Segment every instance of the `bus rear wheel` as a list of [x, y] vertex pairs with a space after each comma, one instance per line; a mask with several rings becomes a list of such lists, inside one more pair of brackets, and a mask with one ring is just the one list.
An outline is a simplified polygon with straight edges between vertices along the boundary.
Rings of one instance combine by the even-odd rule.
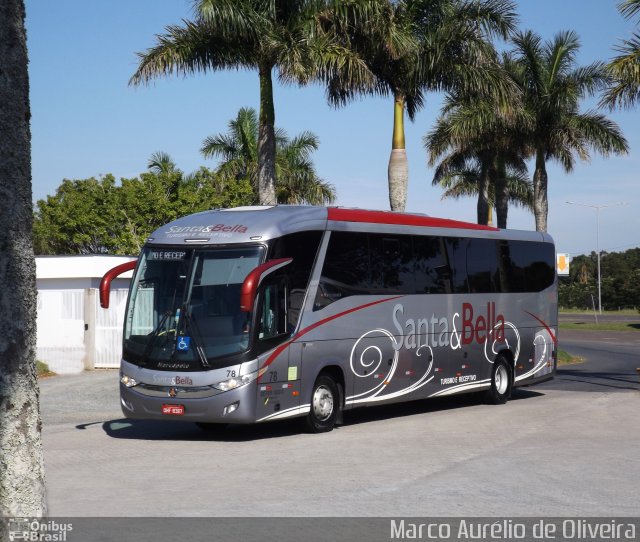
[[311, 398], [310, 411], [305, 420], [306, 425], [310, 432], [317, 433], [328, 432], [332, 430], [335, 425], [339, 409], [339, 398], [338, 387], [334, 380], [329, 376], [325, 374], [321, 374], [317, 379], [313, 387]]
[[511, 371], [508, 362], [503, 356], [499, 356], [495, 361], [493, 365], [491, 380], [491, 386], [486, 393], [486, 399], [489, 404], [503, 404], [511, 397], [512, 384]]

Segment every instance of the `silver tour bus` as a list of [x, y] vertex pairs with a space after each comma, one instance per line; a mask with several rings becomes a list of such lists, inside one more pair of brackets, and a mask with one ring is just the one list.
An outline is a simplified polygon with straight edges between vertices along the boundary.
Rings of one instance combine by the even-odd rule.
[[490, 403], [505, 403], [515, 386], [534, 384], [555, 376], [557, 357], [557, 287], [554, 243], [549, 235], [535, 232], [507, 230], [421, 215], [352, 209], [297, 206], [272, 206], [209, 211], [181, 218], [158, 229], [146, 242], [138, 261], [112, 269], [101, 283], [101, 302], [108, 307], [110, 280], [136, 265], [126, 310], [120, 380], [121, 407], [126, 417], [137, 419], [184, 420], [211, 429], [227, 423], [254, 423], [302, 416], [312, 432], [330, 431], [341, 420], [344, 409], [480, 391]]

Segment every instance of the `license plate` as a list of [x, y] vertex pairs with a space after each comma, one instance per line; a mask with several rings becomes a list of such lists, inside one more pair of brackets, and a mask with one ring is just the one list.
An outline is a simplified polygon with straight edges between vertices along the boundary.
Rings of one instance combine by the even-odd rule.
[[185, 410], [184, 405], [177, 405], [163, 404], [162, 407], [162, 414], [167, 415], [174, 415], [179, 416], [184, 415]]

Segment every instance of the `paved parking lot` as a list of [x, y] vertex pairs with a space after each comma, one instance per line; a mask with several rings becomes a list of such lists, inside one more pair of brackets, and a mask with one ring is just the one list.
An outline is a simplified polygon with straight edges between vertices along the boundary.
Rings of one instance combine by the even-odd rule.
[[611, 389], [605, 385], [580, 386], [568, 371], [548, 385], [517, 390], [512, 401], [502, 407], [482, 404], [473, 396], [362, 409], [347, 414], [345, 425], [325, 435], [304, 434], [297, 422], [233, 427], [218, 435], [207, 435], [190, 423], [124, 421], [118, 406], [116, 371], [97, 371], [75, 376], [55, 377], [41, 381], [45, 455], [50, 514], [54, 516], [457, 516], [532, 516], [639, 516], [640, 456], [639, 390], [633, 369], [623, 374], [624, 385]]

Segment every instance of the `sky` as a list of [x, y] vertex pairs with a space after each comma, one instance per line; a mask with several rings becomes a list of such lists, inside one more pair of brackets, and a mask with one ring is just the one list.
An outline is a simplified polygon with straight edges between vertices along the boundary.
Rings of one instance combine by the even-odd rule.
[[[133, 87], [127, 83], [137, 67], [137, 54], [153, 46], [155, 34], [161, 34], [167, 26], [192, 17], [190, 0], [114, 0], [99, 2], [80, 0], [26, 0], [30, 78], [33, 202], [54, 194], [63, 179], [83, 179], [111, 173], [117, 178], [132, 178], [145, 171], [149, 157], [156, 151], [167, 151], [179, 168], [188, 173], [204, 165], [214, 169], [217, 161], [204, 159], [199, 151], [206, 136], [224, 132], [241, 107], [259, 108], [258, 73], [251, 71], [229, 71], [158, 79], [147, 86]], [[320, 147], [313, 157], [318, 174], [337, 188], [337, 206], [389, 210], [387, 168], [391, 144], [393, 109], [392, 98], [363, 98], [338, 109], [329, 107], [322, 86], [277, 85], [274, 90], [276, 124], [292, 137], [308, 129], [320, 138]], [[566, 174], [560, 167], [549, 163], [549, 233], [555, 238], [557, 251], [577, 255], [600, 249], [611, 252], [640, 246], [640, 107], [608, 114], [624, 131], [631, 149], [630, 155], [602, 158], [594, 154], [589, 163], [578, 163], [572, 173]], [[617, 0], [518, 0], [519, 26], [549, 39], [562, 30], [574, 30], [583, 43], [577, 61], [581, 65], [613, 57], [615, 45], [634, 31], [634, 21], [625, 21], [616, 9]], [[442, 188], [432, 186], [433, 169], [429, 167], [421, 139], [432, 127], [440, 111], [441, 95], [429, 94], [414, 123], [406, 122], [406, 141], [410, 175], [407, 211], [473, 222], [477, 219], [475, 199], [441, 200]], [[510, 207], [508, 228], [534, 230], [535, 226], [532, 213]], [[596, 107], [595, 99], [584, 103], [583, 110]], [[586, 206], [606, 206], [598, 210]]]

